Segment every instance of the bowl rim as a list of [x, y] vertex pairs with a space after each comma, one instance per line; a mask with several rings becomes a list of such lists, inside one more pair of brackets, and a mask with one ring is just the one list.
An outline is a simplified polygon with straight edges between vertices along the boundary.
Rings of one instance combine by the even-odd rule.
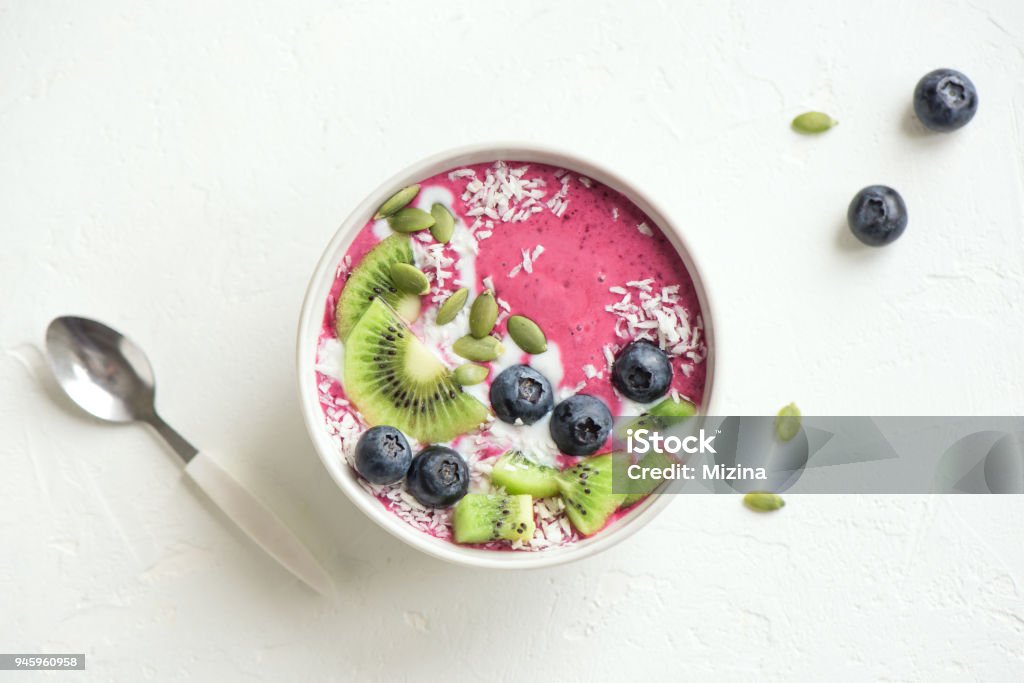
[[650, 521], [673, 500], [671, 494], [649, 496], [603, 532], [571, 545], [532, 552], [505, 552], [460, 546], [421, 532], [395, 516], [359, 485], [354, 472], [339, 454], [325, 427], [315, 377], [316, 354], [323, 317], [323, 306], [335, 278], [337, 266], [356, 234], [397, 187], [403, 187], [455, 167], [498, 160], [543, 163], [580, 173], [615, 190], [637, 205], [664, 233], [683, 262], [693, 282], [703, 318], [705, 343], [707, 347], [705, 388], [699, 414], [712, 415], [715, 373], [720, 347], [715, 334], [716, 315], [707, 291], [707, 279], [698, 265], [692, 249], [673, 220], [635, 184], [599, 164], [570, 151], [546, 144], [502, 141], [477, 143], [444, 150], [416, 161], [379, 184], [343, 221], [321, 254], [306, 289], [298, 323], [296, 357], [299, 397], [306, 429], [323, 464], [340, 489], [358, 509], [390, 534], [430, 556], [464, 566], [504, 569], [548, 567], [592, 556], [630, 537]]

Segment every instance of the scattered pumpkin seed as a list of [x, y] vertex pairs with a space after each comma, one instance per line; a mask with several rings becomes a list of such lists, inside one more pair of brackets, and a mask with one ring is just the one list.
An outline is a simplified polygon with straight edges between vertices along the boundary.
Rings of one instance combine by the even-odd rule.
[[478, 384], [487, 378], [489, 371], [486, 367], [472, 363], [466, 363], [456, 368], [454, 372], [454, 380], [463, 386], [468, 386]]
[[745, 495], [743, 499], [744, 504], [750, 509], [760, 512], [768, 512], [780, 509], [785, 506], [784, 500], [777, 494], [765, 492], [750, 492]]
[[493, 361], [504, 352], [504, 348], [498, 339], [490, 335], [479, 339], [470, 335], [466, 335], [457, 340], [453, 345], [453, 351], [461, 357], [471, 361], [480, 362]]
[[415, 232], [429, 228], [434, 224], [435, 220], [431, 214], [418, 208], [408, 207], [399, 210], [388, 218], [389, 225], [395, 231], [401, 233], [410, 233]]
[[461, 288], [450, 295], [441, 305], [438, 310], [436, 318], [436, 323], [440, 325], [446, 324], [452, 321], [462, 309], [468, 300], [469, 292], [468, 288]]
[[430, 286], [429, 281], [425, 274], [414, 266], [410, 264], [402, 262], [394, 262], [390, 268], [390, 275], [392, 280], [399, 289], [410, 294], [421, 295], [427, 294], [430, 290]]
[[493, 292], [486, 290], [473, 301], [469, 316], [469, 325], [472, 336], [478, 339], [486, 338], [493, 330], [498, 314], [498, 307]]
[[792, 128], [798, 132], [806, 134], [818, 134], [826, 131], [838, 124], [838, 122], [825, 113], [811, 111], [799, 115], [792, 120]]
[[775, 422], [775, 427], [776, 433], [780, 440], [787, 442], [794, 438], [800, 430], [802, 418], [800, 410], [795, 403], [790, 403], [779, 410]]
[[432, 207], [430, 212], [435, 222], [430, 228], [431, 235], [439, 242], [444, 243], [449, 242], [454, 232], [455, 225], [454, 216], [443, 204], [435, 203]]
[[541, 328], [533, 321], [525, 316], [513, 315], [508, 320], [507, 325], [508, 333], [517, 346], [528, 354], [539, 354], [547, 351], [547, 340]]
[[415, 184], [401, 189], [382, 204], [373, 218], [376, 220], [389, 217], [409, 204], [418, 193], [420, 188], [419, 184]]

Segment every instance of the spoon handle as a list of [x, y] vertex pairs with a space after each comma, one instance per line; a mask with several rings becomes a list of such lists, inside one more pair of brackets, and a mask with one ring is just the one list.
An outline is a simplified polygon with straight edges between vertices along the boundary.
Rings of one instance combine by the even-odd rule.
[[333, 595], [333, 581], [310, 552], [272, 512], [208, 455], [198, 451], [188, 462], [184, 470], [212, 501], [255, 542], [292, 573], [322, 595]]
[[172, 448], [182, 459], [186, 464], [190, 462], [199, 451], [181, 435], [168, 424], [158, 415], [154, 413], [150, 416], [144, 418]]

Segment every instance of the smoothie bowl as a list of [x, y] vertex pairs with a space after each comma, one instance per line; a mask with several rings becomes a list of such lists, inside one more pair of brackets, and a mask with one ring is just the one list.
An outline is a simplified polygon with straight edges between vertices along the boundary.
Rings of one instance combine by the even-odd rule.
[[678, 231], [643, 195], [615, 175], [569, 154], [521, 145], [492, 145], [456, 150], [424, 160], [379, 187], [339, 229], [313, 275], [302, 310], [297, 346], [300, 395], [308, 430], [329, 473], [357, 506], [395, 536], [436, 557], [469, 565], [506, 568], [544, 566], [582, 558], [622, 540], [655, 516], [670, 496], [614, 493], [609, 453], [613, 415], [688, 415], [709, 412], [715, 355], [712, 316], [703, 282]]

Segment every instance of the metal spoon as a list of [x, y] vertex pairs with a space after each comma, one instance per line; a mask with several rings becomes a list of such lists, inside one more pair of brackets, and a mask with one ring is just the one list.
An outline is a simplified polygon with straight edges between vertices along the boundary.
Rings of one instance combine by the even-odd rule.
[[46, 330], [46, 352], [57, 382], [72, 400], [89, 413], [103, 420], [120, 423], [140, 421], [150, 424], [178, 454], [186, 464], [185, 471], [202, 490], [252, 539], [292, 573], [321, 594], [333, 594], [332, 580], [308, 550], [267, 507], [250, 493], [208, 455], [199, 451], [158, 416], [154, 406], [154, 376], [148, 360], [140, 348], [118, 332], [94, 320], [66, 316], [54, 319]]

